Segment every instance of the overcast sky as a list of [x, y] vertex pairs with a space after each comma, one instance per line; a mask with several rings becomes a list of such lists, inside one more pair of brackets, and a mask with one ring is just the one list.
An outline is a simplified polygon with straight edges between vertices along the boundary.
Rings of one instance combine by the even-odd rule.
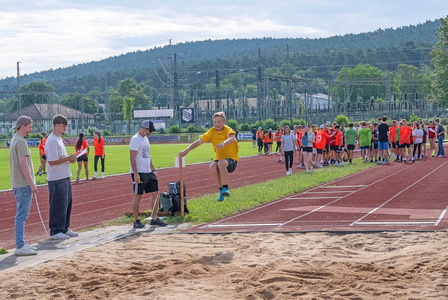
[[102, 59], [136, 50], [143, 50], [168, 44], [170, 38], [175, 43], [209, 39], [272, 37], [306, 38], [315, 38], [372, 31], [381, 28], [393, 28], [420, 23], [448, 16], [448, 0], [271, 0], [229, 0], [223, 1], [207, 0], [154, 0], [127, 0], [76, 0], [71, 1], [51, 0], [0, 0], [0, 78], [16, 76], [16, 63], [20, 61], [21, 74], [68, 66]]

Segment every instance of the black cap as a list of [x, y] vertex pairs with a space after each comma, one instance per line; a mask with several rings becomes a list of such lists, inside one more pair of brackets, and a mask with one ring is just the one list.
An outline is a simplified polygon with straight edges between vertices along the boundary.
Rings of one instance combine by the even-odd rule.
[[156, 127], [155, 129], [153, 122], [149, 120], [145, 120], [143, 121], [141, 126], [147, 129], [151, 132], [152, 132], [156, 131]]

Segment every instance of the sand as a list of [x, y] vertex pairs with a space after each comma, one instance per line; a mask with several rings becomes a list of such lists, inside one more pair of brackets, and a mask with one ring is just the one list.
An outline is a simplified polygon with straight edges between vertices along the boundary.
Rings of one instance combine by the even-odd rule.
[[206, 300], [221, 299], [411, 299], [448, 299], [448, 233], [387, 232], [347, 234], [313, 233], [300, 234], [264, 233], [213, 235], [193, 235], [179, 234], [165, 235], [145, 234], [131, 237], [65, 256], [24, 270], [2, 272], [0, 299], [202, 299]]

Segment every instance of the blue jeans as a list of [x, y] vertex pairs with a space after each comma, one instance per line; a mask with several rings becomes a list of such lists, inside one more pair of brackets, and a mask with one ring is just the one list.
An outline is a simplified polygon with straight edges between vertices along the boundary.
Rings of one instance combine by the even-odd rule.
[[15, 232], [16, 248], [21, 248], [26, 244], [24, 236], [25, 226], [25, 222], [29, 216], [32, 198], [32, 195], [30, 185], [25, 187], [15, 188], [13, 190], [14, 197], [16, 198], [16, 205], [15, 228]]
[[442, 134], [437, 136], [438, 144], [438, 151], [437, 155], [445, 156], [444, 152], [443, 143], [444, 138], [444, 134]]
[[70, 221], [72, 205], [72, 186], [69, 177], [63, 179], [52, 181], [48, 181], [49, 196], [50, 202], [49, 215], [49, 219], [50, 235], [54, 235], [61, 232], [66, 233], [70, 225]]

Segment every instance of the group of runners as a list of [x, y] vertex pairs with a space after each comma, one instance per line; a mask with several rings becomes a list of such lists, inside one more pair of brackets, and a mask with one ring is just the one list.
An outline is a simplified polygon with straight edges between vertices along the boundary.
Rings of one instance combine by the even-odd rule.
[[[271, 129], [263, 131], [261, 127], [252, 129], [253, 146], [258, 148], [258, 154], [262, 156], [264, 148], [264, 155], [280, 154], [278, 163], [285, 163], [286, 175], [291, 175], [295, 157], [298, 161], [298, 168], [303, 168], [308, 172], [312, 172], [314, 168], [320, 168], [328, 166], [344, 166], [346, 161], [352, 165], [354, 152], [360, 150], [363, 163], [389, 164], [391, 158], [396, 162], [414, 162], [430, 155], [439, 157], [444, 157], [443, 141], [445, 137], [445, 130], [438, 119], [432, 120], [427, 123], [421, 120], [408, 123], [405, 119], [389, 121], [386, 116], [378, 118], [376, 123], [363, 121], [357, 124], [349, 123], [347, 129], [344, 123], [339, 124], [335, 122], [331, 124], [313, 125], [294, 125], [292, 129], [288, 126], [280, 125], [275, 133]], [[276, 150], [272, 152], [272, 147], [274, 140], [276, 144]], [[430, 154], [428, 154], [427, 142], [429, 142]]]

